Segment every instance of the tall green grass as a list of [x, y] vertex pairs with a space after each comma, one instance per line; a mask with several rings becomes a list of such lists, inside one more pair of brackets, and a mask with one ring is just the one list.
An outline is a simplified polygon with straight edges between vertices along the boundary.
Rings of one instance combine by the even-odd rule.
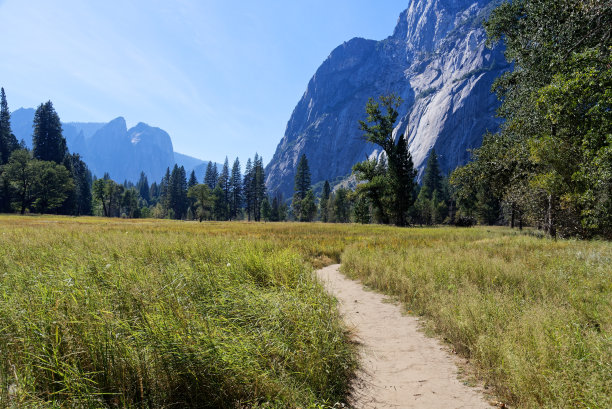
[[488, 387], [504, 401], [521, 408], [612, 408], [612, 244], [604, 242], [556, 241], [524, 235], [508, 229], [400, 228], [377, 226], [306, 224], [204, 223], [83, 218], [0, 216], [0, 407], [104, 407], [299, 408], [331, 406], [346, 396], [356, 357], [333, 301], [315, 280], [311, 268], [341, 261], [346, 273], [401, 300], [408, 309], [424, 317], [427, 326], [453, 345], [457, 352], [468, 358]]
[[350, 245], [342, 255], [343, 271], [368, 285], [399, 298], [407, 309], [425, 317], [430, 328], [445, 338], [461, 354], [471, 360], [489, 387], [505, 401], [519, 408], [612, 408], [612, 242], [556, 241], [517, 234], [505, 229], [465, 229], [438, 228], [397, 230], [382, 237]]
[[277, 237], [251, 231], [247, 225], [228, 228], [192, 223], [103, 221], [99, 219], [25, 218], [0, 218], [0, 406], [35, 407], [196, 407], [205, 408], [330, 406], [345, 396], [348, 380], [355, 365], [353, 351], [337, 314], [334, 302], [313, 278], [311, 267], [299, 252], [280, 243]]

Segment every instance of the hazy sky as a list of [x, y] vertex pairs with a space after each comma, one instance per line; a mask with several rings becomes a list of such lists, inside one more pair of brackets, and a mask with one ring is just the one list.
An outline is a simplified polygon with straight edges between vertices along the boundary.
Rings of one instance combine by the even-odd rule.
[[0, 83], [5, 89], [11, 111], [21, 107], [35, 107], [45, 100], [52, 100], [62, 121], [105, 122], [122, 115], [130, 127], [141, 121], [166, 130], [172, 137], [175, 151], [222, 163], [225, 156], [241, 158], [242, 163], [257, 152], [268, 162], [284, 132], [289, 117], [315, 71], [334, 48], [343, 42], [357, 36], [379, 40], [391, 35], [399, 14], [408, 4], [408, 0], [308, 0], [304, 1], [270, 0], [235, 1], [211, 0], [0, 0]]

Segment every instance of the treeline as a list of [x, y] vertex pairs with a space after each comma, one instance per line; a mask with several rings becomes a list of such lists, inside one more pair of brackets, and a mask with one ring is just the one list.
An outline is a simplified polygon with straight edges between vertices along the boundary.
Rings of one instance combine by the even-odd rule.
[[193, 170], [188, 178], [184, 167], [175, 165], [171, 171], [169, 167], [160, 183], [154, 182], [150, 184], [145, 174], [141, 173], [139, 180], [135, 185], [129, 181], [119, 184], [110, 179], [107, 175], [93, 182], [94, 210], [100, 215], [110, 217], [147, 218], [147, 217], [205, 221], [206, 220], [227, 221], [231, 220], [282, 221], [287, 219], [287, 208], [281, 197], [270, 198], [266, 193], [265, 182], [265, 174], [262, 157], [256, 154], [252, 160], [248, 158], [244, 175], [237, 157], [230, 169], [227, 157], [220, 173], [215, 165], [210, 161], [201, 183]]
[[33, 147], [31, 151], [27, 149], [24, 142], [18, 143], [11, 129], [10, 120], [10, 112], [3, 87], [0, 91], [1, 102], [0, 111], [0, 212], [19, 212], [23, 214], [27, 211], [41, 213], [52, 213], [72, 215], [81, 215], [92, 214], [91, 173], [78, 154], [70, 154], [63, 136], [59, 117], [50, 101], [40, 105], [35, 112], [33, 128]]
[[473, 161], [453, 173], [451, 181], [455, 189], [459, 212], [468, 217], [477, 217], [487, 223], [499, 223], [506, 219], [512, 224], [525, 223], [541, 228], [550, 235], [612, 238], [612, 31], [612, 7], [608, 0], [577, 1], [573, 0], [513, 0], [496, 8], [485, 25], [491, 43], [504, 40], [507, 59], [514, 64], [514, 70], [503, 75], [494, 85], [494, 89], [503, 102], [499, 113], [506, 121], [498, 133], [485, 136], [482, 147], [473, 152]]
[[36, 111], [33, 126], [33, 150], [27, 149], [24, 141], [18, 142], [11, 129], [10, 113], [3, 87], [1, 93], [0, 134], [0, 212], [45, 213], [72, 215], [95, 215], [109, 217], [142, 218], [150, 217], [195, 220], [229, 220], [282, 221], [288, 219], [288, 209], [282, 196], [269, 197], [266, 191], [263, 158], [256, 154], [252, 160], [248, 159], [243, 176], [238, 158], [234, 161], [231, 171], [227, 158], [220, 173], [211, 161], [201, 183], [193, 171], [187, 179], [185, 168], [175, 165], [171, 171], [169, 167], [161, 181], [150, 184], [146, 175], [142, 172], [136, 184], [126, 180], [122, 184], [112, 180], [108, 174], [99, 179], [93, 176], [78, 154], [71, 154], [62, 133], [61, 121], [51, 102], [41, 104]]

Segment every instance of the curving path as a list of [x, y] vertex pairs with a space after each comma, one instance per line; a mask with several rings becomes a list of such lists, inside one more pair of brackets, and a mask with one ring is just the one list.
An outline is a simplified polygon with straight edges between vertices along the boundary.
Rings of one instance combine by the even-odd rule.
[[319, 278], [329, 292], [339, 300], [339, 308], [347, 324], [362, 347], [361, 354], [361, 368], [353, 385], [353, 391], [349, 402], [355, 409], [418, 408], [491, 408], [479, 391], [465, 385], [457, 378], [458, 372], [456, 358], [447, 353], [441, 343], [435, 339], [426, 337], [419, 329], [419, 324], [415, 317], [403, 315], [400, 307], [386, 301], [386, 296], [370, 291], [366, 291], [360, 283], [347, 278], [339, 272], [339, 265], [331, 265], [317, 272]]

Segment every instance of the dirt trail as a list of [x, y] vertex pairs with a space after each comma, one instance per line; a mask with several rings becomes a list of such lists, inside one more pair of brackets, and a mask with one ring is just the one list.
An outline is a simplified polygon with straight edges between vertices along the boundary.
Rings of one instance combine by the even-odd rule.
[[385, 296], [374, 292], [366, 291], [360, 283], [347, 278], [339, 272], [339, 265], [332, 265], [318, 271], [318, 276], [329, 292], [339, 300], [339, 306], [346, 323], [353, 330], [358, 342], [362, 344], [361, 359], [362, 367], [353, 385], [354, 390], [350, 402], [353, 407], [358, 409], [415, 408], [491, 408], [480, 392], [465, 385], [457, 379], [458, 370], [456, 364], [456, 358], [447, 353], [441, 343], [434, 339], [426, 337], [419, 329], [419, 324], [415, 317], [403, 315], [400, 307], [387, 301]]

